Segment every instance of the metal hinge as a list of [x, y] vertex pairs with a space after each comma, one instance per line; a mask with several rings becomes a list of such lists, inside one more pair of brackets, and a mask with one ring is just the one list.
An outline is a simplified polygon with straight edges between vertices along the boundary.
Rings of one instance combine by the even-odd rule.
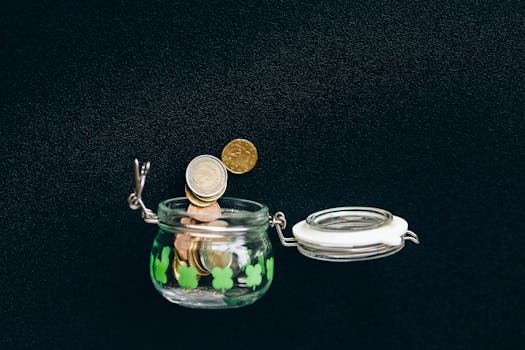
[[151, 209], [147, 208], [142, 199], [142, 192], [145, 183], [146, 177], [150, 167], [150, 161], [146, 162], [139, 166], [139, 162], [137, 158], [134, 161], [135, 187], [134, 192], [128, 196], [128, 203], [130, 208], [134, 210], [141, 209], [141, 216], [145, 222], [154, 224], [158, 224], [158, 217]]
[[274, 214], [274, 215], [269, 217], [269, 223], [271, 227], [275, 227], [282, 245], [288, 247], [297, 246], [297, 242], [295, 238], [291, 237], [289, 238], [284, 236], [282, 230], [286, 229], [287, 222], [284, 213], [279, 211]]

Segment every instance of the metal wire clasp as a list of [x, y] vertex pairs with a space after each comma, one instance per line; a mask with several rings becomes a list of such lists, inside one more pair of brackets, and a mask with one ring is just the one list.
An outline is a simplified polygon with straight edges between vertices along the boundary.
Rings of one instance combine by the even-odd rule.
[[416, 244], [420, 244], [419, 238], [416, 233], [412, 232], [414, 231], [407, 230], [407, 232], [401, 237], [405, 240], [407, 240], [411, 241]]
[[147, 174], [149, 170], [150, 166], [150, 162], [143, 163], [140, 167], [138, 159], [135, 159], [134, 162], [135, 186], [134, 192], [128, 196], [128, 201], [129, 207], [133, 210], [141, 209], [141, 215], [145, 222], [149, 223], [158, 224], [158, 218], [156, 214], [151, 210], [146, 207], [142, 199], [142, 193], [144, 186]]
[[296, 239], [292, 237], [289, 238], [284, 236], [282, 230], [286, 228], [287, 222], [286, 218], [283, 212], [276, 212], [274, 215], [269, 217], [269, 223], [271, 227], [275, 227], [279, 238], [282, 245], [287, 247], [298, 246]]

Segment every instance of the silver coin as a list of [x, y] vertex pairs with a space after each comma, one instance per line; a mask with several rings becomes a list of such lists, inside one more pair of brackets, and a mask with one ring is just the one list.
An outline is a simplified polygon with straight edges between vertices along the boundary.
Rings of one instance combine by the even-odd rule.
[[197, 196], [206, 198], [215, 196], [224, 191], [227, 185], [227, 171], [223, 163], [216, 157], [209, 155], [202, 155], [193, 159], [189, 164], [186, 170], [186, 182], [190, 190]]
[[204, 242], [201, 247], [200, 254], [201, 263], [205, 269], [211, 272], [214, 267], [225, 268], [231, 266], [233, 259], [233, 255], [228, 249], [227, 245], [221, 244], [215, 244], [212, 242]]

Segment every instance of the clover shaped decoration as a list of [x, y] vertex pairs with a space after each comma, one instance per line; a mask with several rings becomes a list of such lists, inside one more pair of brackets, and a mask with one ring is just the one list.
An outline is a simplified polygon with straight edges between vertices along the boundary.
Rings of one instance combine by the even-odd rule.
[[213, 279], [212, 284], [213, 288], [220, 290], [223, 293], [228, 289], [232, 288], [234, 284], [232, 279], [233, 273], [232, 269], [228, 267], [222, 268], [214, 267], [211, 272]]
[[261, 274], [262, 270], [261, 265], [257, 264], [255, 265], [247, 265], [246, 269], [245, 271], [247, 276], [246, 280], [246, 284], [251, 287], [252, 287], [254, 291], [256, 287], [261, 284], [262, 280], [262, 278]]
[[154, 259], [152, 254], [150, 260], [154, 278], [157, 282], [162, 284], [166, 284], [167, 278], [166, 272], [168, 268], [169, 264], [169, 257], [171, 249], [168, 245], [162, 249], [161, 255], [161, 259], [155, 258]]
[[193, 289], [197, 287], [198, 285], [197, 275], [198, 273], [196, 268], [192, 266], [186, 266], [180, 265], [177, 270], [180, 275], [179, 279], [178, 280], [179, 285], [185, 288], [189, 289]]
[[274, 258], [272, 257], [266, 260], [266, 267], [267, 273], [266, 273], [268, 281], [272, 281], [273, 280], [274, 270]]

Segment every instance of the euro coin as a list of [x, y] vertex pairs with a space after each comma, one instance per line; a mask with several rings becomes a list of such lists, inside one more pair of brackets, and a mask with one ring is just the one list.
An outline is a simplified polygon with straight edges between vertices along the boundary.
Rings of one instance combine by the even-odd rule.
[[253, 169], [258, 159], [257, 149], [255, 147], [250, 141], [243, 139], [235, 139], [231, 141], [223, 148], [221, 156], [222, 161], [229, 171], [235, 174], [243, 174]]
[[202, 202], [210, 204], [215, 201], [219, 199], [225, 193], [226, 189], [226, 186], [223, 191], [216, 195], [211, 197], [204, 197], [198, 196], [193, 193], [193, 197], [198, 200], [202, 201]]
[[185, 192], [186, 196], [190, 202], [191, 203], [199, 207], [205, 207], [211, 205], [215, 200], [215, 199], [208, 201], [203, 200], [199, 198], [193, 194], [186, 184], [185, 188]]
[[[180, 260], [174, 260], [173, 265], [173, 269], [174, 275], [177, 281], [179, 281], [180, 277], [180, 272], [179, 274], [178, 270], [180, 266], [188, 267], [188, 266], [187, 262]], [[195, 279], [200, 280], [201, 276], [202, 275], [197, 275]]]
[[211, 244], [203, 244], [200, 255], [202, 265], [207, 271], [211, 271], [215, 267], [224, 268], [229, 267], [232, 263], [233, 258], [232, 253], [225, 250], [221, 250], [215, 247]]
[[215, 157], [210, 155], [202, 155], [193, 159], [189, 164], [186, 170], [186, 183], [190, 190], [196, 195], [202, 198], [207, 198], [215, 196], [224, 191], [227, 185], [227, 171], [222, 161]]
[[200, 207], [190, 204], [187, 209], [188, 214], [194, 219], [201, 222], [209, 222], [217, 220], [221, 216], [222, 212], [220, 207], [217, 202], [213, 202], [212, 204], [206, 207]]
[[175, 254], [173, 262], [173, 272], [176, 279], [178, 281], [180, 277], [180, 274], [178, 273], [178, 269], [181, 265], [186, 267], [188, 266], [186, 262], [179, 259], [177, 255]]
[[177, 256], [181, 259], [187, 261], [188, 259], [188, 250], [190, 246], [192, 240], [191, 236], [184, 234], [177, 234], [175, 238], [174, 244], [175, 250], [176, 248]]
[[195, 268], [200, 276], [205, 276], [210, 274], [210, 272], [208, 271], [201, 265], [200, 260], [200, 243], [197, 239], [193, 239], [191, 243], [190, 247], [188, 251], [188, 259], [189, 265], [195, 267]]

